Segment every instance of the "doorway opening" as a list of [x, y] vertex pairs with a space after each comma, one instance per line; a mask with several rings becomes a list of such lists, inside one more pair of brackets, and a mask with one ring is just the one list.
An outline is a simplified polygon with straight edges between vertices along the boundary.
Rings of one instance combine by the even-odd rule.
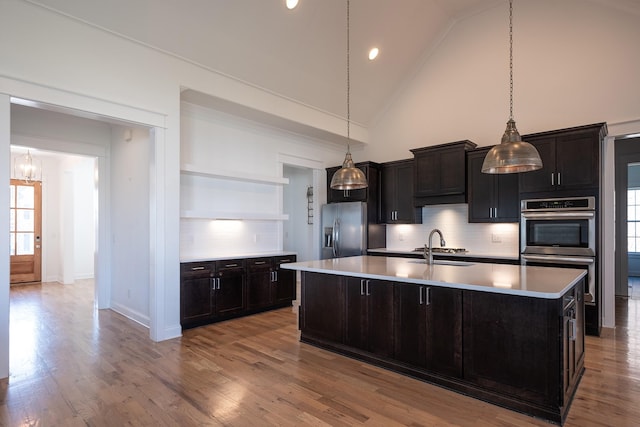
[[614, 147], [615, 153], [615, 274], [615, 300], [616, 326], [625, 326], [630, 316], [635, 318], [635, 314], [640, 308], [640, 137], [616, 139]]
[[297, 253], [297, 261], [305, 261], [314, 259], [313, 233], [314, 225], [317, 221], [314, 205], [318, 194], [314, 194], [313, 175], [312, 169], [288, 165], [283, 166], [283, 177], [289, 178], [289, 185], [283, 187], [283, 212], [289, 215], [289, 220], [284, 222], [283, 229], [283, 250]]

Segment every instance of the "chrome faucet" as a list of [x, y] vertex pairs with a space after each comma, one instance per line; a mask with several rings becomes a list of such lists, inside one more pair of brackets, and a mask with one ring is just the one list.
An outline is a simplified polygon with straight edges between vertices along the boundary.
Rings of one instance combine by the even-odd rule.
[[[428, 239], [428, 257], [425, 253], [425, 258], [427, 262], [427, 264], [432, 265], [434, 261], [433, 260], [433, 253], [432, 238], [434, 233], [435, 233], [439, 234], [440, 238], [440, 246], [445, 248], [446, 244], [446, 243], [443, 237], [442, 232], [438, 229], [433, 229], [430, 233]], [[425, 245], [425, 252], [427, 252], [427, 245]]]

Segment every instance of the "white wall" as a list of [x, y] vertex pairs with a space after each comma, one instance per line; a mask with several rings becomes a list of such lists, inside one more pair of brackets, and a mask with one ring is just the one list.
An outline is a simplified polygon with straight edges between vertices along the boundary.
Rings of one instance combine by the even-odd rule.
[[[610, 124], [640, 118], [640, 86], [636, 83], [640, 71], [640, 50], [636, 47], [640, 36], [639, 17], [596, 2], [576, 0], [538, 0], [514, 2], [514, 117], [521, 134], [557, 129], [605, 121]], [[409, 149], [465, 139], [472, 140], [480, 146], [492, 145], [499, 142], [509, 115], [508, 4], [501, 2], [494, 8], [463, 20], [453, 27], [438, 47], [396, 97], [371, 131], [371, 141], [364, 156], [375, 162], [410, 157]]]
[[149, 166], [151, 152], [150, 148], [149, 131], [145, 129], [114, 126], [111, 141], [111, 160], [112, 164], [110, 205], [112, 252], [111, 260], [112, 264], [111, 308], [149, 327], [150, 303], [150, 256], [149, 252], [150, 238], [149, 213], [150, 171]]
[[[285, 166], [283, 175], [289, 179], [291, 183], [284, 188], [283, 206], [284, 212], [289, 215], [289, 220], [284, 223], [284, 250], [295, 252], [297, 253], [298, 261], [307, 261], [315, 258], [314, 248], [319, 246], [319, 242], [314, 241], [313, 228], [318, 226], [320, 220], [319, 213], [315, 211], [312, 204], [311, 214], [314, 216], [311, 219], [311, 224], [308, 223], [308, 206], [307, 189], [313, 186], [313, 175], [312, 170], [302, 168]], [[316, 188], [312, 199], [317, 199], [319, 193]]]
[[[263, 214], [290, 214], [290, 220], [233, 220], [213, 221], [209, 219], [182, 219], [180, 234], [180, 258], [184, 260], [223, 256], [262, 254], [286, 249], [283, 240], [284, 232], [293, 233], [293, 224], [302, 221], [306, 231], [304, 244], [309, 246], [296, 248], [306, 252], [300, 256], [311, 257], [313, 228], [306, 225], [306, 211], [287, 211], [283, 196], [284, 188], [279, 184], [245, 182], [229, 179], [182, 175], [181, 180], [180, 207], [184, 211], [210, 211], [223, 213], [231, 217], [240, 216], [244, 213]], [[283, 157], [318, 162], [321, 168], [340, 163], [344, 154], [343, 149], [324, 146], [308, 138], [235, 117], [209, 108], [182, 102], [181, 140], [181, 162], [198, 166], [212, 172], [230, 171], [272, 177], [283, 177]], [[309, 169], [303, 182], [296, 177], [287, 187], [287, 192], [301, 192], [300, 188], [313, 184], [313, 175]]]

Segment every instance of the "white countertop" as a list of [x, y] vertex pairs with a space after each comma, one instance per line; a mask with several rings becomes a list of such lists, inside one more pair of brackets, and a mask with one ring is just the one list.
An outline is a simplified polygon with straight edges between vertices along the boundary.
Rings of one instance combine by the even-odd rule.
[[433, 265], [427, 265], [424, 260], [411, 258], [368, 256], [351, 257], [284, 264], [280, 268], [304, 271], [391, 281], [440, 286], [454, 288], [551, 299], [559, 298], [586, 274], [586, 270], [485, 263], [472, 263], [460, 261], [438, 261]]
[[215, 261], [222, 260], [241, 259], [256, 258], [265, 257], [288, 256], [292, 256], [297, 254], [295, 252], [283, 251], [276, 251], [274, 252], [265, 252], [246, 254], [233, 254], [214, 256], [189, 256], [181, 257], [180, 260], [181, 263], [192, 262], [198, 262]]

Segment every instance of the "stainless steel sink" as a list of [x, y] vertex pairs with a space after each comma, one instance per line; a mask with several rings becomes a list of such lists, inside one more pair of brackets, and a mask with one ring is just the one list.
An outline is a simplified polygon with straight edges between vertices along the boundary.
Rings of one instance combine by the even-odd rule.
[[[467, 266], [471, 266], [475, 264], [473, 263], [464, 261], [446, 260], [435, 260], [433, 265], [441, 265], [462, 266], [460, 267]], [[426, 260], [412, 260], [408, 262], [410, 263], [423, 264], [427, 264]]]

